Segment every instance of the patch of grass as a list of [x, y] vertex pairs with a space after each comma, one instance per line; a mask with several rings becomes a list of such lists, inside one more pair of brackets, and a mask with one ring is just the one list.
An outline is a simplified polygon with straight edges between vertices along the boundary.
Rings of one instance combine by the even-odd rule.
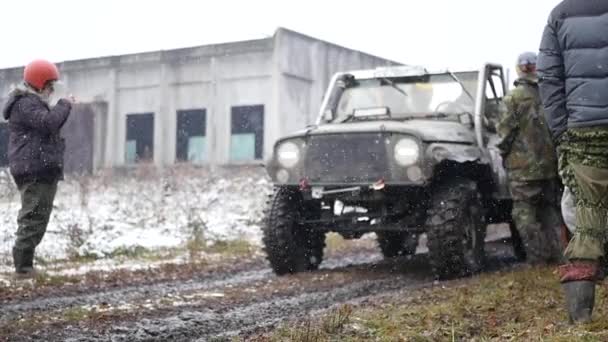
[[188, 229], [190, 233], [186, 246], [189, 253], [191, 259], [196, 259], [205, 246], [205, 237], [207, 230], [207, 226], [205, 221], [200, 215], [197, 211], [192, 208], [186, 209], [188, 220]]
[[345, 248], [346, 244], [347, 246], [348, 241], [344, 239], [341, 235], [333, 232], [331, 232], [327, 234], [326, 235], [325, 241], [326, 245], [326, 250], [329, 251], [339, 251]]
[[332, 311], [317, 321], [308, 320], [299, 324], [294, 327], [289, 327], [285, 326], [280, 328], [271, 336], [259, 338], [255, 340], [259, 342], [265, 341], [272, 342], [288, 341], [309, 342], [332, 340], [331, 336], [341, 336], [345, 328], [351, 321], [353, 310], [352, 306], [344, 305]]
[[167, 248], [160, 248], [150, 249], [140, 246], [135, 246], [128, 248], [122, 247], [115, 250], [104, 258], [93, 259], [93, 260], [104, 259], [117, 259], [123, 261], [134, 260], [151, 261], [149, 262], [171, 259], [177, 257], [185, 252], [184, 248], [175, 247]]
[[60, 286], [68, 284], [75, 284], [81, 281], [78, 277], [72, 276], [68, 276], [56, 275], [52, 276], [44, 273], [37, 273], [34, 279], [34, 284], [39, 287], [44, 286]]
[[112, 251], [107, 257], [112, 259], [121, 257], [129, 259], [139, 259], [143, 258], [148, 255], [152, 254], [153, 252], [146, 248], [141, 246], [136, 246], [127, 248], [124, 247], [118, 248]]
[[210, 253], [214, 253], [231, 256], [240, 256], [249, 255], [259, 249], [248, 241], [241, 239], [237, 240], [223, 241], [216, 241], [212, 246], [205, 247], [205, 251]]
[[336, 334], [341, 332], [345, 326], [350, 320], [353, 312], [352, 306], [345, 305], [335, 310], [330, 314], [324, 317], [321, 322], [321, 327], [323, 332], [327, 334]]
[[16, 320], [10, 320], [3, 324], [0, 324], [0, 341], [4, 342], [10, 340], [8, 338], [3, 340], [4, 336], [9, 336], [16, 333], [16, 332], [25, 331], [40, 323], [37, 318], [26, 317]]
[[[325, 329], [322, 321], [311, 326], [283, 327], [269, 335], [268, 340], [277, 341], [285, 339], [303, 341], [302, 336], [310, 336], [311, 330], [316, 341], [506, 341], [608, 341], [608, 289], [606, 285], [598, 286], [593, 323], [583, 326], [572, 326], [567, 323], [563, 294], [551, 267], [526, 269], [510, 272], [483, 275], [475, 278], [445, 283], [441, 285], [404, 294], [404, 299], [384, 300], [376, 304], [360, 307], [350, 313], [348, 319], [342, 323], [340, 329]], [[323, 321], [331, 318], [336, 313], [330, 313]]]
[[86, 309], [79, 307], [73, 307], [63, 311], [62, 316], [63, 320], [67, 321], [68, 322], [77, 322], [85, 320], [89, 318], [90, 311]]
[[71, 262], [79, 264], [84, 264], [96, 261], [102, 258], [94, 254], [86, 254], [84, 255], [75, 255], [69, 258], [68, 261]]

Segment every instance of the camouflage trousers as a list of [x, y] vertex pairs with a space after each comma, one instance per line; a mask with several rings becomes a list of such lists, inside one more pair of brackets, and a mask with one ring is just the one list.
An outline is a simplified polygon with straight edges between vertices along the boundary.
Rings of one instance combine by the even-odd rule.
[[13, 249], [13, 255], [15, 267], [17, 272], [24, 268], [32, 266], [35, 249], [41, 241], [45, 234], [52, 210], [53, 204], [57, 189], [57, 182], [49, 183], [33, 182], [28, 182], [19, 186], [21, 198], [22, 206], [19, 212], [17, 221], [18, 227], [15, 243]]
[[560, 230], [563, 223], [561, 217], [558, 204], [559, 184], [557, 179], [549, 179], [547, 180], [521, 181], [510, 181], [510, 189], [513, 200], [513, 209], [512, 214], [513, 220], [522, 239], [527, 256], [528, 261], [532, 263], [557, 261], [561, 258], [560, 235]]
[[573, 237], [566, 248], [565, 255], [568, 260], [591, 260], [596, 261], [602, 259], [605, 255], [605, 245], [608, 235], [608, 128], [582, 128], [578, 129], [569, 129], [564, 140], [559, 147], [559, 171], [563, 182], [573, 193], [576, 204], [576, 225]]

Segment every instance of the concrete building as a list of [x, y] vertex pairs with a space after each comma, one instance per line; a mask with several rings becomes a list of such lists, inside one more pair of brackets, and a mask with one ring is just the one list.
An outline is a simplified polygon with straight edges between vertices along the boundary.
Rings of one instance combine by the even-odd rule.
[[[64, 130], [68, 143], [69, 155], [75, 168], [94, 169], [127, 165], [143, 160], [149, 160], [160, 166], [182, 161], [219, 165], [257, 162], [271, 154], [274, 141], [285, 133], [302, 128], [314, 122], [326, 87], [332, 74], [341, 70], [393, 65], [397, 63], [371, 55], [339, 46], [279, 27], [272, 37], [263, 39], [164, 51], [70, 61], [59, 63], [64, 83], [81, 103], [70, 120], [70, 126]], [[9, 90], [22, 79], [22, 68], [0, 70], [0, 105], [4, 104]], [[0, 166], [6, 160], [1, 156], [6, 151], [6, 123], [0, 123]]]

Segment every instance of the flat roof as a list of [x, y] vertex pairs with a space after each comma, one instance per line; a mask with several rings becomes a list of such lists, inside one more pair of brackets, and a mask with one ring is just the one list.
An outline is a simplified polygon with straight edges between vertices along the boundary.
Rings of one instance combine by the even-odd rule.
[[[384, 58], [360, 51], [348, 48], [281, 27], [278, 27], [273, 36], [264, 38], [188, 47], [175, 49], [152, 51], [128, 54], [96, 57], [56, 62], [62, 70], [72, 70], [102, 68], [134, 64], [139, 64], [148, 62], [152, 63], [156, 63], [160, 61], [176, 61], [218, 56], [222, 56], [255, 52], [271, 51], [274, 47], [274, 42], [277, 35], [283, 33], [290, 35], [295, 35], [310, 40], [321, 42], [338, 48], [355, 52], [371, 57], [383, 60], [397, 65], [402, 64]], [[8, 77], [13, 73], [20, 75], [24, 66], [20, 67], [16, 67], [0, 69], [0, 73]]]

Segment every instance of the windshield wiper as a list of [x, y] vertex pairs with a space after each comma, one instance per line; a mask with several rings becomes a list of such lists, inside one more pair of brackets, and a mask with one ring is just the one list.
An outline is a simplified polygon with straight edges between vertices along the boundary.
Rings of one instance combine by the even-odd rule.
[[464, 93], [469, 97], [473, 104], [475, 104], [475, 100], [471, 93], [467, 90], [463, 82], [452, 72], [448, 70], [447, 72], [449, 76], [457, 82], [461, 87]]
[[452, 115], [447, 113], [442, 112], [438, 112], [436, 113], [424, 115], [417, 115], [399, 116], [395, 118], [396, 120], [405, 121], [419, 119], [431, 119], [435, 118], [437, 119], [446, 118]]
[[404, 90], [400, 88], [391, 80], [387, 78], [380, 78], [380, 80], [385, 82], [390, 86], [396, 90], [400, 93], [407, 97], [409, 97], [409, 96]]

